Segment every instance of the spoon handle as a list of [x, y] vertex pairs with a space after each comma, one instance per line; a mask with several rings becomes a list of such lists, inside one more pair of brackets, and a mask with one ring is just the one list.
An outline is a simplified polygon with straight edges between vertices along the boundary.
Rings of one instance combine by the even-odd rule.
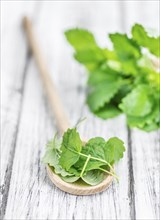
[[32, 24], [28, 17], [24, 17], [23, 20], [23, 26], [27, 36], [29, 44], [29, 46], [31, 49], [32, 53], [34, 57], [41, 76], [46, 92], [47, 97], [48, 95], [49, 103], [50, 101], [52, 111], [55, 116], [57, 125], [59, 129], [62, 134], [70, 127], [68, 119], [65, 113], [57, 90], [50, 76], [48, 69], [37, 42], [36, 37], [34, 34]]

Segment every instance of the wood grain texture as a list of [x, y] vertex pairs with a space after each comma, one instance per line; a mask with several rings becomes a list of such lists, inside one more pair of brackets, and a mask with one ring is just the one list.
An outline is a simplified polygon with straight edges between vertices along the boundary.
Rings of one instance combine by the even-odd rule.
[[[35, 3], [29, 4], [31, 5], [21, 3], [15, 4], [17, 3], [2, 2], [2, 12], [1, 17], [3, 22], [1, 27], [2, 33], [1, 37], [2, 47], [1, 53], [2, 57], [1, 76], [2, 81], [1, 86], [2, 96], [1, 94], [2, 99], [1, 114], [2, 118], [1, 122], [2, 130], [2, 134], [1, 145], [3, 149], [1, 152], [1, 159], [2, 157], [1, 166], [1, 211], [2, 218], [5, 208], [7, 202], [8, 192], [10, 184], [10, 180], [12, 171], [12, 167], [16, 145], [17, 136], [18, 132], [20, 115], [21, 115], [21, 110], [23, 99], [23, 91], [26, 72], [27, 67], [29, 60], [28, 50], [24, 42], [24, 38], [20, 27], [21, 25], [20, 19], [22, 14], [26, 13], [31, 16], [35, 8]], [[15, 16], [8, 16], [12, 14]]]
[[[16, 2], [16, 7], [10, 2], [3, 3], [2, 11], [8, 19], [3, 20], [4, 33], [8, 33], [2, 41], [3, 63], [2, 68], [3, 92], [2, 113], [2, 142], [3, 148], [2, 155], [2, 179], [3, 207], [4, 219], [127, 219], [159, 219], [159, 146], [158, 133], [154, 132], [149, 134], [136, 130], [131, 131], [127, 129], [124, 116], [122, 115], [106, 122], [99, 119], [92, 115], [85, 104], [85, 92], [86, 72], [83, 67], [74, 61], [72, 55], [73, 51], [66, 42], [63, 34], [64, 30], [75, 26], [88, 28], [95, 33], [98, 42], [102, 45], [110, 45], [106, 40], [107, 32], [123, 31], [128, 30], [129, 26], [136, 21], [150, 26], [157, 27], [158, 5], [157, 1], [144, 4], [144, 1], [93, 1], [59, 1], [49, 1], [27, 2]], [[31, 58], [27, 58], [27, 51], [25, 38], [19, 25], [21, 17], [28, 12], [32, 17], [42, 50], [47, 60], [48, 67], [60, 93], [64, 106], [73, 126], [80, 117], [87, 116], [87, 120], [79, 129], [82, 137], [86, 139], [96, 136], [101, 136], [106, 139], [112, 136], [119, 136], [126, 144], [127, 149], [124, 158], [115, 168], [120, 179], [119, 184], [114, 181], [110, 188], [102, 193], [90, 196], [74, 196], [63, 192], [53, 185], [47, 176], [45, 167], [41, 162], [47, 140], [51, 139], [56, 131], [55, 121], [44, 93], [42, 84], [35, 63]], [[6, 175], [7, 184], [4, 179], [6, 171], [10, 173]]]
[[[135, 208], [134, 215], [136, 219], [160, 219], [160, 157], [160, 141], [159, 139], [160, 135], [159, 131], [147, 133], [136, 129], [132, 129], [130, 133], [130, 149], [131, 153], [132, 165], [132, 181], [134, 182], [133, 189], [133, 199], [135, 204]], [[141, 23], [148, 28], [152, 27], [160, 32], [159, 5], [158, 1], [146, 1], [144, 5], [143, 0], [138, 2], [127, 2], [126, 5], [127, 10], [126, 11], [127, 20], [125, 24], [126, 30], [129, 30], [130, 25], [136, 22]]]

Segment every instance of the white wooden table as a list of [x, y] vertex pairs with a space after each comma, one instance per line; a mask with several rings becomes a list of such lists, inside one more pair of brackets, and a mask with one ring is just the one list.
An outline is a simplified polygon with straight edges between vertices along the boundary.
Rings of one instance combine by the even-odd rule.
[[[152, 28], [159, 29], [159, 2], [155, 0], [99, 1], [42, 1], [2, 1], [1, 18], [2, 43], [1, 47], [2, 59], [1, 71], [2, 101], [1, 114], [2, 118], [1, 153], [1, 219], [108, 219], [134, 219], [160, 219], [160, 153], [158, 132], [147, 133], [137, 130], [127, 129], [124, 115], [107, 121], [102, 121], [91, 114], [85, 104], [85, 84], [87, 75], [83, 67], [73, 59], [71, 47], [67, 44], [62, 32], [71, 27], [80, 27], [87, 28], [94, 32], [100, 45], [109, 45], [106, 33], [120, 31], [128, 31], [133, 23], [138, 22]], [[124, 140], [127, 148], [124, 159], [115, 167], [120, 178], [120, 184], [114, 181], [110, 188], [102, 193], [91, 196], [74, 196], [63, 192], [53, 185], [47, 176], [45, 167], [41, 162], [47, 140], [51, 139], [56, 131], [55, 121], [44, 93], [42, 84], [34, 61], [29, 53], [21, 23], [23, 15], [29, 15], [32, 20], [52, 76], [58, 88], [67, 113], [73, 126], [80, 117], [87, 116], [87, 121], [81, 125], [80, 132], [83, 137], [88, 138], [95, 136], [102, 136], [107, 139], [112, 136], [118, 136]]]

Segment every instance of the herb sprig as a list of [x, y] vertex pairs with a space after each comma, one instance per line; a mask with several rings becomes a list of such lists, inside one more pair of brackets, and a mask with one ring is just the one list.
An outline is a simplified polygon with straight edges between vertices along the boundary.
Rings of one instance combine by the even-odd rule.
[[60, 176], [64, 181], [72, 183], [80, 179], [81, 179], [86, 183], [90, 185], [96, 185], [103, 181], [106, 177], [106, 175], [111, 175], [118, 179], [113, 168], [114, 163], [119, 161], [123, 156], [125, 149], [123, 141], [116, 137], [111, 138], [107, 141], [100, 137], [96, 137], [91, 139], [86, 143], [84, 144], [81, 140], [76, 128], [68, 129], [64, 134], [62, 138], [57, 138], [57, 136], [47, 144], [46, 152], [43, 158], [43, 162], [54, 168], [54, 172]]
[[89, 91], [87, 95], [87, 103], [90, 109], [94, 114], [103, 119], [106, 119], [114, 117], [124, 112], [126, 116], [129, 127], [136, 127], [147, 131], [151, 131], [160, 128], [160, 113], [159, 115], [160, 98], [159, 94], [160, 90], [160, 77], [159, 70], [160, 66], [155, 63], [159, 63], [160, 51], [160, 37], [151, 37], [141, 24], [135, 24], [132, 28], [130, 37], [122, 33], [109, 34], [109, 37], [113, 45], [113, 49], [101, 48], [98, 46], [92, 33], [87, 30], [81, 29], [72, 29], [65, 32], [65, 35], [68, 41], [73, 47], [75, 50], [74, 56], [76, 60], [84, 65], [87, 69], [89, 73], [88, 78], [88, 83]]

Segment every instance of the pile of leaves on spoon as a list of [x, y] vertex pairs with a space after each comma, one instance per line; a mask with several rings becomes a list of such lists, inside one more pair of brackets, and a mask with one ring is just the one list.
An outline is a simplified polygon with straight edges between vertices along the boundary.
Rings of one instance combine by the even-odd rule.
[[123, 157], [123, 153], [125, 149], [123, 141], [116, 137], [111, 138], [107, 141], [100, 137], [91, 138], [87, 143], [83, 143], [76, 128], [72, 129], [68, 129], [64, 134], [62, 138], [57, 138], [57, 136], [47, 144], [46, 152], [43, 158], [43, 162], [54, 168], [54, 172], [62, 178], [66, 182], [73, 183], [80, 179], [86, 183], [90, 185], [97, 185], [105, 179], [107, 175], [112, 175], [118, 179], [113, 168], [114, 163], [119, 161]]
[[87, 102], [90, 109], [94, 114], [103, 119], [113, 118], [123, 112], [126, 116], [129, 127], [136, 127], [147, 131], [151, 131], [160, 128], [160, 116], [159, 112], [160, 100], [160, 76], [159, 71], [160, 67], [160, 63], [159, 59], [160, 55], [160, 37], [151, 37], [147, 32], [142, 25], [136, 24], [132, 28], [130, 35], [118, 33], [112, 34], [108, 34], [113, 46], [112, 50], [105, 48], [100, 48], [96, 42], [92, 33], [87, 30], [81, 29], [72, 29], [65, 32], [65, 35], [70, 44], [74, 47], [75, 51], [74, 58], [86, 67], [89, 73], [88, 78], [88, 83], [89, 91], [87, 95]]

